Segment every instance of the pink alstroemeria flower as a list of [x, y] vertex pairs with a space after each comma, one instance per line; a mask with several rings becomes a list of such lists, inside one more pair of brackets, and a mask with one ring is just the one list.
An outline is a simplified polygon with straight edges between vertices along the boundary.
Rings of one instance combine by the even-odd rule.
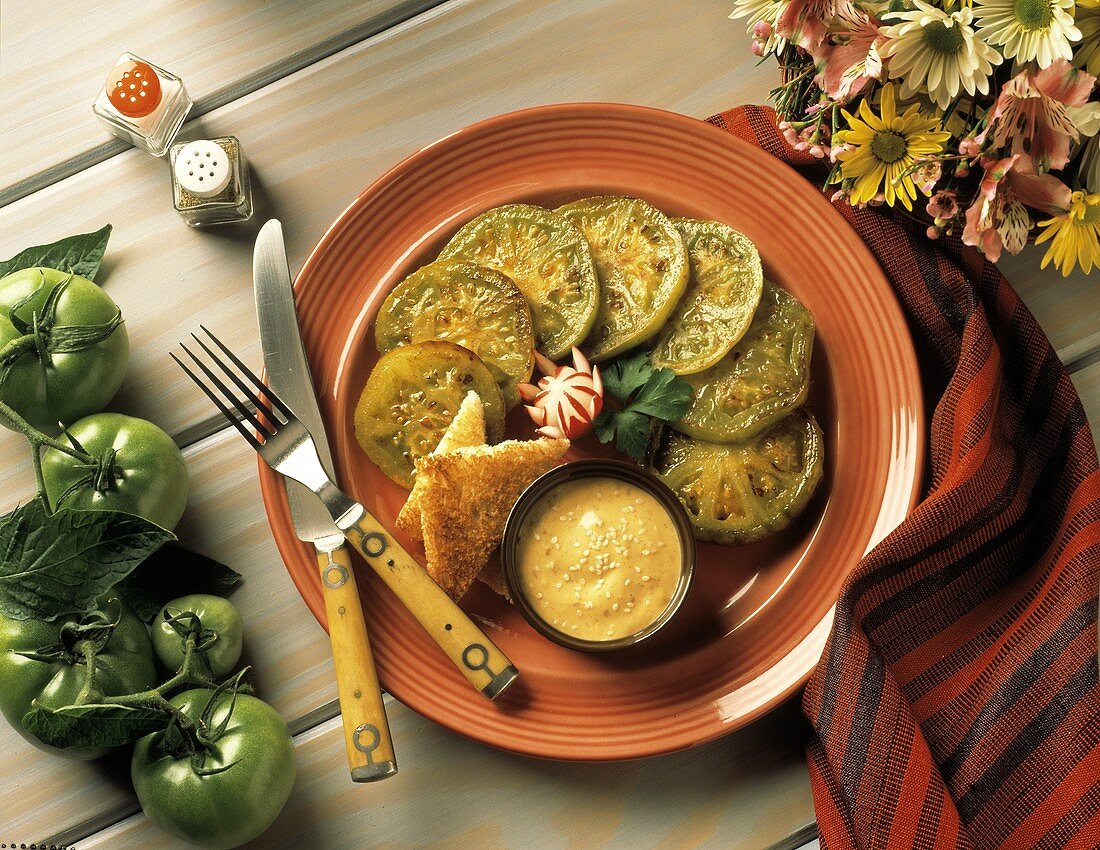
[[863, 15], [862, 19], [851, 31], [836, 33], [822, 46], [816, 81], [831, 99], [842, 101], [847, 100], [859, 94], [870, 80], [882, 78], [882, 62], [878, 47], [885, 41], [880, 29], [880, 22], [871, 16]]
[[1023, 249], [1032, 224], [1027, 210], [1027, 206], [1053, 214], [1065, 211], [1070, 203], [1071, 190], [1062, 181], [1049, 174], [1037, 174], [1032, 158], [1024, 154], [1017, 154], [1003, 159], [982, 158], [984, 173], [978, 196], [966, 213], [966, 224], [962, 237], [964, 244], [979, 247], [990, 261], [997, 262], [1003, 250], [1015, 255]]
[[1059, 170], [1068, 163], [1071, 142], [1079, 139], [1079, 133], [1066, 107], [1079, 107], [1085, 104], [1096, 82], [1096, 77], [1073, 67], [1064, 59], [1059, 59], [1039, 72], [1024, 70], [1005, 84], [993, 108], [988, 129], [975, 139], [980, 145], [992, 130], [994, 145], [999, 148], [1010, 145], [1010, 154], [1028, 154], [1042, 170]]
[[855, 23], [859, 21], [861, 15], [854, 8], [849, 0], [791, 0], [776, 21], [775, 31], [779, 36], [811, 52], [815, 57], [819, 58], [819, 49], [823, 43], [828, 32], [829, 24], [838, 18]]

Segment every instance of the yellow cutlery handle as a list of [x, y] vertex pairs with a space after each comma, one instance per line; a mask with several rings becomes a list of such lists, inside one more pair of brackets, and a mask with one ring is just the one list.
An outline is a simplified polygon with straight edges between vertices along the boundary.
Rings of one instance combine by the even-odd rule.
[[332, 551], [317, 553], [337, 682], [347, 755], [352, 781], [371, 782], [394, 775], [397, 771], [393, 745], [370, 645], [349, 551], [343, 544]]
[[364, 512], [362, 518], [343, 533], [454, 664], [483, 696], [494, 700], [518, 675], [518, 671], [506, 656], [469, 618], [424, 569], [369, 512]]

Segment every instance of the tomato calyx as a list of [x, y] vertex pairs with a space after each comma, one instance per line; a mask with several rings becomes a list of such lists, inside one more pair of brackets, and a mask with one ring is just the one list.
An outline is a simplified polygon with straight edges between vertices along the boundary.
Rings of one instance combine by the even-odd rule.
[[[180, 713], [174, 715], [161, 739], [160, 748], [164, 754], [177, 759], [189, 759], [191, 770], [198, 776], [213, 776], [224, 772], [235, 766], [239, 762], [207, 766], [207, 759], [218, 755], [217, 743], [225, 733], [232, 718], [238, 694], [252, 690], [244, 680], [251, 668], [245, 667], [232, 678], [223, 682], [216, 687], [206, 703], [197, 722], [192, 725], [183, 723], [186, 716]], [[218, 722], [214, 725], [215, 713], [226, 698], [230, 700], [228, 708]]]
[[123, 322], [120, 308], [109, 321], [97, 324], [83, 325], [56, 325], [59, 300], [74, 278], [74, 273], [70, 271], [65, 279], [52, 286], [40, 310], [33, 310], [29, 318], [19, 314], [38, 295], [35, 290], [8, 308], [7, 319], [21, 335], [7, 343], [0, 351], [0, 383], [10, 366], [21, 357], [32, 353], [37, 355], [43, 371], [53, 363], [52, 355], [56, 353], [73, 353], [90, 348], [109, 338]]
[[117, 484], [124, 476], [122, 466], [117, 462], [118, 452], [114, 447], [108, 447], [98, 457], [92, 456], [70, 431], [62, 424], [61, 434], [67, 439], [73, 450], [76, 461], [73, 465], [78, 472], [78, 476], [57, 498], [52, 508], [56, 509], [63, 506], [68, 499], [85, 488], [90, 488], [99, 493], [106, 493], [116, 488]]
[[205, 666], [206, 672], [210, 673], [211, 669], [207, 652], [219, 641], [219, 635], [215, 630], [204, 627], [200, 617], [194, 611], [182, 611], [174, 614], [166, 610], [164, 620], [182, 640], [185, 650], [190, 640], [193, 646], [193, 652], [200, 657]]

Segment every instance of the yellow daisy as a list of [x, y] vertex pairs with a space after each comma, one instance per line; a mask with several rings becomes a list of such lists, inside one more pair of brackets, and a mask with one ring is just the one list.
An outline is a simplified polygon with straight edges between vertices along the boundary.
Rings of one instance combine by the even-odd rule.
[[853, 180], [850, 201], [855, 205], [871, 202], [882, 190], [887, 204], [892, 207], [897, 199], [910, 211], [916, 194], [912, 173], [916, 159], [931, 157], [940, 153], [951, 134], [943, 131], [939, 119], [921, 114], [919, 104], [913, 104], [900, 116], [896, 111], [894, 86], [891, 82], [882, 88], [878, 116], [874, 112], [866, 99], [861, 100], [858, 117], [842, 110], [849, 129], [838, 132], [839, 140], [848, 147], [837, 156], [842, 169], [835, 180]]
[[1100, 194], [1087, 194], [1081, 190], [1072, 194], [1070, 207], [1067, 212], [1038, 223], [1043, 231], [1036, 241], [1037, 245], [1052, 239], [1048, 249], [1041, 262], [1041, 268], [1045, 269], [1052, 261], [1065, 277], [1078, 265], [1087, 275], [1095, 264], [1100, 266]]

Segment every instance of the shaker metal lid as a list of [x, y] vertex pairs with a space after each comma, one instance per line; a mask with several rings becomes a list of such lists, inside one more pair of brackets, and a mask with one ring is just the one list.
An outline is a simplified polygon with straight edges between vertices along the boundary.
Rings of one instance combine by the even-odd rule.
[[198, 140], [186, 144], [176, 155], [174, 170], [176, 179], [182, 188], [194, 196], [202, 198], [212, 197], [220, 193], [229, 185], [233, 170], [227, 153], [218, 143], [207, 140]]

